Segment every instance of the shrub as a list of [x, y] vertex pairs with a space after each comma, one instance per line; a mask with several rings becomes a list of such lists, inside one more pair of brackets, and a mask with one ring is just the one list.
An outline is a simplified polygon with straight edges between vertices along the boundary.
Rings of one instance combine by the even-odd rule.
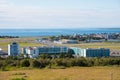
[[0, 61], [0, 69], [3, 65]]
[[34, 67], [39, 68], [41, 64], [40, 63], [40, 62], [36, 60], [32, 60], [34, 61], [31, 61], [31, 66]]
[[40, 68], [43, 68], [49, 65], [50, 63], [50, 59], [41, 59], [39, 60], [40, 64]]
[[24, 67], [29, 67], [30, 65], [30, 64], [29, 60], [25, 60], [27, 59], [21, 61], [21, 66]]
[[51, 59], [51, 56], [48, 54], [40, 54], [40, 56], [39, 57], [43, 59]]

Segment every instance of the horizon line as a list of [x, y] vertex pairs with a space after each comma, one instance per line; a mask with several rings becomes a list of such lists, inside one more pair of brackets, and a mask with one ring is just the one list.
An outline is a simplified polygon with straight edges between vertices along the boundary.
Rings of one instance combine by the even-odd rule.
[[102, 28], [98, 27], [98, 28], [93, 27], [91, 28], [0, 28], [1, 29], [120, 29], [120, 27], [116, 27], [112, 28], [112, 27], [105, 28], [101, 27]]

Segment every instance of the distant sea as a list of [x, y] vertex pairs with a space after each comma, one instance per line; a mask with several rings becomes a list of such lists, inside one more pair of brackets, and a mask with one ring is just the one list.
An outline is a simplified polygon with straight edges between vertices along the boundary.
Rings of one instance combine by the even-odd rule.
[[119, 32], [120, 34], [120, 28], [99, 28], [95, 29], [91, 28], [93, 29], [89, 29], [85, 28], [87, 29], [0, 29], [0, 36], [15, 36], [24, 37], [28, 37], [35, 36], [33, 37], [38, 36], [51, 36], [64, 35], [68, 35], [79, 34], [83, 34], [98, 33], [118, 33]]

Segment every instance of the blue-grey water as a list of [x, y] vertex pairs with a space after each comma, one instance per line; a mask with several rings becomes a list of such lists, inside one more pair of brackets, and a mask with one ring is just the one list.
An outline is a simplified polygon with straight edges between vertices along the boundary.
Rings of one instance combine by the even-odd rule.
[[108, 29], [110, 28], [106, 29], [108, 28], [104, 29], [100, 28], [102, 29], [0, 29], [0, 36], [18, 36], [23, 37], [38, 36], [51, 36], [62, 35], [66, 35], [79, 34], [83, 34], [98, 33], [116, 33], [120, 32], [120, 28]]

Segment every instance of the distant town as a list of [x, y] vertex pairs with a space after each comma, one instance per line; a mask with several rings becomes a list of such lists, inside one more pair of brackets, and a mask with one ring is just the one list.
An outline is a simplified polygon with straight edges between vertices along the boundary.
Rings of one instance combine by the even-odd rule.
[[98, 34], [92, 33], [94, 34], [78, 34], [70, 35], [66, 35], [52, 36], [51, 38], [52, 40], [56, 40], [57, 41], [63, 39], [68, 39], [81, 41], [86, 42], [101, 42], [108, 41], [113, 42], [111, 41], [118, 42], [120, 41], [120, 33], [96, 33]]

